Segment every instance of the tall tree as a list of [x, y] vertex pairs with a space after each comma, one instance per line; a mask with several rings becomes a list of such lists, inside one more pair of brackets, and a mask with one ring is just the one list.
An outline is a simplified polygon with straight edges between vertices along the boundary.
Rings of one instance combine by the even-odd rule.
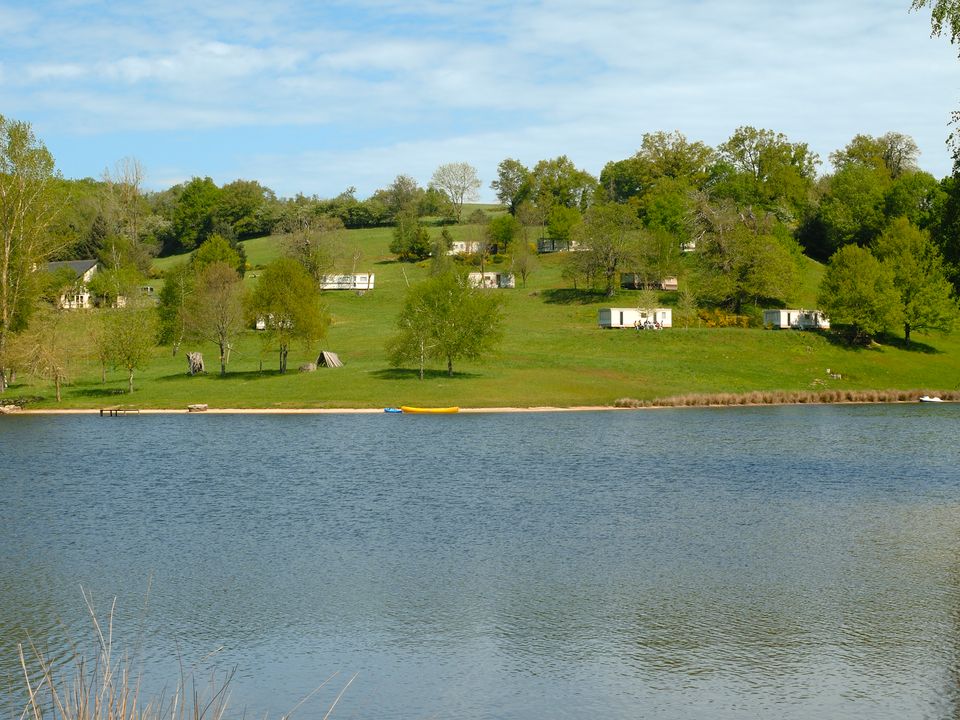
[[855, 245], [846, 245], [838, 250], [831, 258], [820, 285], [818, 300], [819, 306], [830, 318], [832, 325], [849, 327], [851, 339], [855, 341], [868, 340], [878, 333], [896, 327], [901, 321], [900, 296], [894, 284], [893, 272], [878, 261], [869, 250]]
[[184, 325], [187, 336], [213, 343], [218, 346], [221, 376], [225, 375], [230, 350], [234, 341], [243, 332], [244, 318], [244, 290], [240, 276], [229, 263], [218, 261], [204, 267], [196, 276], [194, 293], [185, 310]]
[[103, 344], [102, 352], [114, 365], [126, 370], [128, 382], [128, 392], [132, 394], [134, 390], [134, 371], [144, 369], [148, 364], [152, 356], [156, 338], [156, 314], [131, 298], [124, 307], [104, 311], [100, 318], [105, 327], [100, 339]]
[[919, 148], [910, 136], [896, 132], [889, 132], [878, 137], [858, 133], [844, 149], [830, 153], [830, 159], [835, 168], [840, 169], [853, 165], [860, 165], [886, 173], [892, 180], [906, 173], [916, 171]]
[[435, 171], [430, 182], [431, 186], [444, 192], [449, 198], [456, 222], [460, 222], [464, 203], [474, 201], [479, 197], [478, 192], [481, 183], [474, 167], [465, 162], [455, 162], [441, 165]]
[[393, 233], [393, 240], [389, 247], [390, 251], [396, 255], [400, 261], [417, 261], [427, 258], [431, 251], [431, 242], [429, 232], [420, 221], [414, 209], [407, 209], [399, 214], [396, 218], [396, 223]]
[[28, 123], [8, 119], [0, 114], [0, 392], [5, 391], [8, 342], [12, 335], [24, 327], [34, 304], [33, 272], [35, 267], [49, 258], [58, 249], [58, 240], [46, 232], [54, 213], [50, 195], [50, 183], [55, 176], [54, 159], [42, 142], [37, 139]]
[[546, 211], [556, 206], [575, 208], [583, 212], [592, 201], [597, 187], [597, 181], [592, 175], [576, 167], [567, 156], [563, 155], [553, 159], [539, 161], [534, 167], [530, 174], [531, 196], [535, 203]]
[[345, 254], [346, 230], [341, 218], [329, 215], [316, 215], [311, 218], [309, 223], [302, 225], [287, 237], [285, 247], [287, 254], [298, 260], [319, 285], [323, 276], [333, 271]]
[[70, 381], [82, 356], [88, 337], [84, 337], [84, 318], [71, 311], [65, 311], [46, 305], [37, 312], [27, 329], [16, 337], [14, 344], [19, 366], [24, 368], [31, 374], [54, 383], [56, 402], [61, 402], [63, 385]]
[[892, 223], [873, 245], [873, 252], [887, 269], [892, 272], [894, 285], [900, 293], [900, 305], [905, 342], [909, 345], [912, 330], [934, 330], [945, 332], [951, 329], [958, 315], [957, 301], [953, 296], [953, 289], [946, 276], [940, 254], [926, 232], [915, 227], [905, 218], [900, 218]]
[[497, 173], [497, 178], [491, 182], [490, 186], [495, 192], [499, 202], [507, 207], [510, 214], [515, 216], [519, 205], [529, 196], [531, 191], [530, 180], [530, 171], [518, 159], [506, 158], [498, 164]]
[[453, 376], [454, 361], [461, 359], [479, 359], [498, 342], [501, 336], [502, 315], [499, 296], [473, 287], [464, 273], [449, 272], [433, 276], [409, 290], [398, 318], [398, 333], [387, 342], [388, 358], [392, 365], [399, 366], [410, 360], [418, 361], [422, 380], [424, 360], [429, 357], [445, 361], [448, 375]]
[[194, 290], [195, 272], [191, 264], [183, 263], [167, 270], [164, 274], [164, 283], [159, 293], [158, 314], [158, 343], [172, 345], [173, 355], [176, 355], [185, 337], [186, 329], [184, 323], [186, 309], [190, 302]]
[[629, 267], [636, 257], [640, 226], [636, 215], [628, 206], [610, 203], [590, 206], [582, 220], [572, 231], [572, 238], [579, 244], [579, 251], [568, 256], [568, 261], [580, 264], [587, 276], [601, 278], [606, 296], [611, 298], [616, 291], [618, 274]]
[[177, 198], [173, 210], [173, 232], [181, 252], [193, 250], [207, 238], [214, 230], [214, 211], [220, 198], [220, 190], [210, 177], [200, 178], [196, 177], [177, 189]]
[[269, 264], [261, 273], [250, 300], [248, 314], [253, 321], [262, 320], [265, 326], [264, 343], [279, 346], [279, 370], [286, 373], [289, 348], [292, 342], [298, 341], [311, 350], [326, 333], [329, 322], [328, 312], [320, 297], [313, 279], [297, 261], [288, 257], [281, 257]]

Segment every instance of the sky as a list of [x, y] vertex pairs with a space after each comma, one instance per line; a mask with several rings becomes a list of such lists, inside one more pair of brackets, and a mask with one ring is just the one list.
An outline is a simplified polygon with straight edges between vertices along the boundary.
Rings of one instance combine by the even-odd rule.
[[208, 176], [221, 185], [239, 178], [259, 181], [285, 198], [300, 193], [332, 198], [352, 185], [361, 199], [406, 173], [425, 186], [441, 163], [468, 162], [479, 171], [482, 200], [492, 200], [497, 163], [510, 156], [531, 167], [539, 160], [564, 155], [596, 176], [607, 162], [633, 156], [646, 132], [674, 131], [716, 147], [742, 125], [771, 129], [810, 146], [824, 160], [820, 172], [830, 171], [828, 155], [860, 133], [902, 132], [913, 137], [921, 151], [920, 166], [940, 178], [952, 165], [945, 141], [951, 111], [960, 107], [960, 59], [946, 38], [930, 38], [929, 11], [909, 12], [909, 0], [558, 0], [279, 0], [165, 0], [100, 3], [83, 0], [0, 2], [0, 115], [30, 123], [66, 178], [100, 177], [124, 158], [135, 158], [144, 166], [147, 189], [164, 189], [195, 176]]

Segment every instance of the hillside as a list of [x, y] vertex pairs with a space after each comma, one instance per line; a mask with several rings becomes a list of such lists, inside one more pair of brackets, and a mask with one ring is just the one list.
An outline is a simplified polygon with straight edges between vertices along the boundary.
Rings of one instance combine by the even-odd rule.
[[[426, 276], [426, 264], [395, 263], [388, 250], [391, 228], [349, 231], [346, 245], [363, 253], [356, 270], [376, 272], [376, 289], [362, 296], [343, 291], [324, 294], [334, 320], [322, 348], [337, 352], [345, 363], [344, 369], [277, 375], [275, 349], [263, 347], [252, 331], [235, 347], [225, 379], [216, 375], [188, 378], [183, 353], [173, 358], [169, 348], [159, 348], [148, 370], [138, 373], [134, 395], [121, 394], [126, 382], [120, 372], [110, 373], [106, 385], [100, 385], [98, 368], [92, 363], [65, 392], [62, 406], [87, 408], [125, 402], [139, 407], [181, 408], [190, 403], [207, 403], [212, 407], [347, 407], [372, 408], [404, 404], [458, 405], [466, 407], [610, 405], [620, 397], [648, 400], [692, 393], [738, 393], [772, 391], [955, 388], [958, 383], [960, 341], [953, 337], [919, 336], [910, 350], [893, 345], [853, 350], [820, 334], [756, 329], [675, 328], [658, 332], [599, 329], [596, 311], [603, 306], [636, 306], [635, 291], [623, 291], [613, 301], [565, 290], [561, 275], [562, 254], [545, 255], [526, 287], [498, 291], [504, 298], [505, 332], [500, 350], [482, 363], [457, 363], [454, 378], [447, 377], [439, 362], [422, 382], [413, 370], [389, 368], [384, 356], [384, 341], [390, 336], [407, 285]], [[244, 243], [252, 268], [246, 283], [256, 283], [257, 268], [281, 253], [281, 238], [267, 236]], [[12, 388], [9, 396], [35, 396], [31, 407], [54, 407], [51, 387], [30, 379]], [[804, 283], [793, 304], [812, 308], [823, 266], [805, 260]], [[316, 353], [293, 348], [289, 367], [316, 359]], [[209, 367], [215, 366], [214, 346], [187, 346], [204, 352]], [[160, 270], [186, 260], [182, 257], [157, 260]], [[469, 237], [471, 226], [452, 227], [455, 238]], [[662, 293], [663, 304], [673, 304], [672, 293]], [[827, 368], [842, 378], [828, 379]]]

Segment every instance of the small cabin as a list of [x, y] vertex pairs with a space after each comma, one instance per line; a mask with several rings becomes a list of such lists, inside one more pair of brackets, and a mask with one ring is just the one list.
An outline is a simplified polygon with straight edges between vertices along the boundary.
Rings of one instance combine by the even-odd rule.
[[830, 322], [823, 312], [816, 310], [792, 309], [764, 309], [763, 314], [763, 322], [764, 326], [776, 329], [798, 329], [802, 330], [817, 329], [830, 329]]
[[638, 289], [636, 290], [649, 289], [667, 291], [674, 291], [678, 290], [678, 281], [676, 277], [667, 277], [657, 281], [647, 281], [638, 273], [621, 273], [621, 287], [625, 289]]
[[484, 289], [509, 288], [515, 288], [515, 277], [513, 273], [488, 272], [470, 272], [468, 275], [468, 281], [472, 287]]
[[375, 279], [375, 273], [352, 273], [350, 274], [338, 274], [324, 275], [320, 276], [320, 290], [346, 290], [365, 291], [374, 289]]
[[623, 328], [646, 329], [656, 329], [672, 327], [672, 310], [668, 308], [639, 309], [635, 308], [603, 308], [598, 311], [598, 322], [601, 328]]

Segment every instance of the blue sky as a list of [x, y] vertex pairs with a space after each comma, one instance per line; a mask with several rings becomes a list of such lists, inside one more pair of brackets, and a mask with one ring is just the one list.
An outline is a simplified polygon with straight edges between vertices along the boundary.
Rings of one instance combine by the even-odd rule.
[[646, 131], [678, 130], [691, 139], [717, 145], [742, 124], [768, 128], [809, 144], [823, 158], [861, 132], [876, 135], [892, 130], [912, 135], [921, 149], [920, 165], [939, 177], [949, 173], [950, 157], [944, 144], [951, 110], [960, 106], [960, 61], [947, 40], [929, 38], [929, 13], [908, 13], [909, 0], [809, 0], [792, 4], [776, 0], [555, 0], [496, 2], [453, 0], [359, 0], [322, 2], [225, 0], [102, 3], [83, 0], [0, 2], [0, 114], [31, 123], [66, 177], [97, 177], [125, 156], [138, 158], [146, 170], [148, 188], [161, 189], [194, 176], [211, 176], [219, 185], [239, 178], [259, 180], [284, 197], [300, 192], [330, 197], [353, 185], [363, 198], [402, 172], [426, 185], [438, 164], [466, 160], [479, 170], [485, 200], [499, 160], [512, 156], [527, 164], [563, 154], [596, 175], [607, 161], [632, 156]]

